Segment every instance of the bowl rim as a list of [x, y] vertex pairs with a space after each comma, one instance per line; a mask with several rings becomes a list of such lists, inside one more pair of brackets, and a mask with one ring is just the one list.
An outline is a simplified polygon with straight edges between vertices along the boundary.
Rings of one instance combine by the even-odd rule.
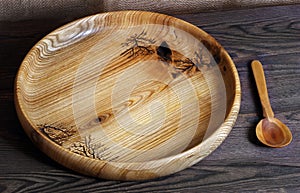
[[[223, 142], [230, 132], [236, 121], [240, 109], [241, 101], [241, 87], [238, 72], [234, 63], [225, 49], [209, 34], [200, 28], [190, 23], [172, 16], [159, 13], [144, 11], [116, 11], [112, 12], [109, 12], [94, 14], [72, 21], [52, 31], [42, 38], [32, 47], [24, 58], [20, 66], [15, 79], [14, 98], [16, 111], [22, 126], [26, 133], [35, 145], [43, 152], [54, 160], [68, 168], [72, 169], [81, 173], [99, 177], [103, 177], [107, 179], [130, 180], [150, 179], [153, 178], [168, 175], [177, 172], [195, 164], [207, 156], [217, 148]], [[178, 154], [165, 157], [159, 159], [137, 162], [118, 162], [103, 160], [99, 160], [83, 156], [70, 151], [57, 144], [45, 136], [32, 124], [28, 115], [24, 109], [20, 99], [21, 96], [19, 80], [24, 62], [35, 47], [41, 43], [48, 36], [68, 26], [92, 17], [116, 14], [136, 14], [134, 13], [145, 14], [152, 14], [169, 18], [175, 22], [192, 29], [196, 33], [201, 33], [206, 35], [216, 42], [222, 51], [222, 56], [223, 54], [228, 62], [227, 65], [231, 68], [231, 72], [234, 78], [233, 82], [235, 93], [233, 99], [232, 105], [223, 123], [206, 139], [193, 147]], [[120, 176], [116, 172], [111, 175], [107, 173], [113, 168], [108, 169], [104, 173], [100, 172], [89, 172], [94, 167], [98, 168], [101, 164], [101, 168], [110, 163], [119, 164], [134, 173], [133, 175]], [[198, 155], [201, 150], [208, 142], [209, 145], [208, 151], [204, 154]], [[159, 175], [150, 175], [144, 178], [142, 170], [146, 173], [153, 170]], [[91, 165], [83, 169], [75, 164], [80, 162]], [[182, 163], [180, 166], [174, 169], [172, 166], [176, 162]], [[210, 141], [213, 136], [219, 136], [213, 142]], [[146, 168], [154, 164], [156, 165], [154, 169], [152, 168], [148, 169]], [[170, 169], [161, 169], [161, 167], [167, 167]]]

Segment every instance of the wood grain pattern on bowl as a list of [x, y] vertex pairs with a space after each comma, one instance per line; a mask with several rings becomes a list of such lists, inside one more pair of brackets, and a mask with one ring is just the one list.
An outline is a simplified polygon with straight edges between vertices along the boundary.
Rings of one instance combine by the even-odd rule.
[[212, 37], [200, 29], [188, 23], [170, 16], [155, 13], [135, 11], [125, 11], [93, 15], [70, 23], [52, 32], [42, 39], [29, 51], [20, 68], [15, 83], [15, 97], [17, 113], [26, 133], [37, 146], [50, 157], [65, 166], [81, 173], [108, 179], [131, 180], [149, 179], [170, 174], [181, 170], [196, 163], [208, 155], [219, 146], [229, 133], [237, 117], [240, 104], [240, 84], [235, 66], [228, 54]]

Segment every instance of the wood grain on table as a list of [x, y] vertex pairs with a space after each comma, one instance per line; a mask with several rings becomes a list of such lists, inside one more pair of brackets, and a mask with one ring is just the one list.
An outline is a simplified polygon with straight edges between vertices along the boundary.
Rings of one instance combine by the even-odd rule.
[[[214, 37], [222, 44], [232, 57], [239, 72], [242, 88], [242, 103], [240, 113], [234, 128], [223, 144], [207, 158], [195, 165], [183, 171], [169, 176], [148, 181], [134, 182], [124, 182], [103, 180], [80, 175], [59, 165], [40, 152], [30, 141], [23, 131], [15, 112], [13, 97], [13, 83], [18, 68], [29, 49], [41, 38], [58, 27], [70, 21], [70, 19], [52, 20], [34, 20], [18, 22], [0, 21], [0, 146], [0, 192], [89, 192], [93, 191], [116, 192], [147, 192], [151, 191], [172, 192], [300, 192], [300, 144], [299, 140], [300, 102], [300, 4], [299, 5], [285, 6], [218, 12], [181, 15], [173, 15], [200, 27]], [[250, 65], [252, 59], [258, 59], [262, 61], [266, 75], [270, 100], [276, 117], [283, 121], [291, 129], [294, 138], [291, 144], [285, 148], [275, 149], [266, 147], [260, 144], [255, 136], [255, 126], [263, 115]]]

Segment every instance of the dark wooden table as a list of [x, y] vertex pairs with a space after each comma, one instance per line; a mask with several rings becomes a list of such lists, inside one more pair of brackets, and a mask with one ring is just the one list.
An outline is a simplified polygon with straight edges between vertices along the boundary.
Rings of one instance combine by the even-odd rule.
[[[236, 124], [229, 136], [219, 148], [204, 160], [190, 168], [172, 175], [149, 181], [133, 182], [110, 181], [88, 177], [76, 173], [59, 165], [40, 152], [29, 140], [23, 131], [15, 112], [13, 94], [13, 87], [14, 79], [20, 64], [25, 55], [36, 42], [52, 30], [70, 21], [72, 18], [64, 19], [35, 20], [18, 22], [0, 22], [0, 178], [0, 192], [88, 192], [92, 191], [105, 192], [151, 192], [155, 191], [168, 192], [289, 192], [293, 193], [300, 192], [300, 97], [300, 5], [295, 5], [242, 10], [180, 15], [176, 16], [200, 27], [216, 38], [232, 56], [239, 72], [242, 88], [242, 101], [240, 113]], [[293, 142], [287, 147], [279, 149], [268, 148], [260, 144], [255, 136], [255, 126], [262, 116], [260, 104], [252, 73], [249, 64], [252, 59], [258, 59], [263, 62], [266, 75], [271, 103], [276, 116], [290, 127], [294, 136]]]

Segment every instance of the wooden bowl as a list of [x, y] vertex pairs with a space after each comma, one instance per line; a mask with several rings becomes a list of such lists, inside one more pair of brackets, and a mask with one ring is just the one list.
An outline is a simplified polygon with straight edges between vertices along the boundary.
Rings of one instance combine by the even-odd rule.
[[50, 157], [65, 166], [81, 173], [108, 179], [125, 180], [143, 180], [172, 174], [196, 163], [208, 155], [219, 146], [229, 133], [233, 126], [237, 117], [240, 105], [240, 86], [238, 74], [234, 64], [228, 54], [215, 39], [197, 27], [176, 18], [156, 13], [133, 11], [124, 11], [99, 14], [83, 18], [66, 25], [50, 33], [36, 44], [28, 53], [21, 65], [15, 81], [15, 102], [18, 115], [24, 129], [34, 144]]

